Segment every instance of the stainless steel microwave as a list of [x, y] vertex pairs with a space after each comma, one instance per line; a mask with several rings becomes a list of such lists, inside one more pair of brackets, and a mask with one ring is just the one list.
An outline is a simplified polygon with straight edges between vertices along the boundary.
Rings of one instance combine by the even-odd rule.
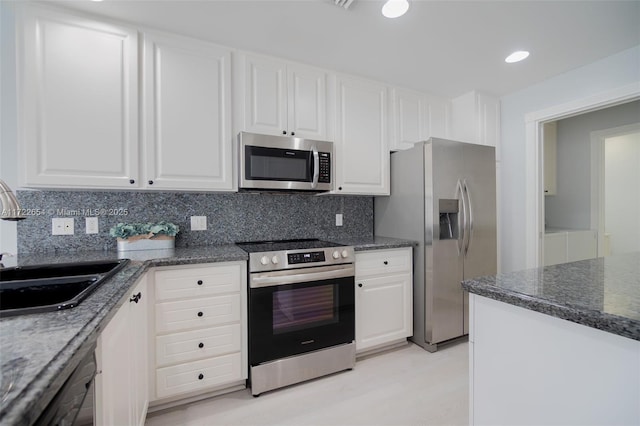
[[305, 191], [318, 192], [331, 191], [333, 187], [332, 182], [332, 163], [334, 151], [332, 142], [312, 140], [295, 137], [277, 136], [240, 132], [238, 136], [239, 146], [239, 190]]

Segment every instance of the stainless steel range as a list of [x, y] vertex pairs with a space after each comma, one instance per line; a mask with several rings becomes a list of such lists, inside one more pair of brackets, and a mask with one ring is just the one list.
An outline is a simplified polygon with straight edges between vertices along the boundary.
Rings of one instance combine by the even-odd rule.
[[318, 240], [289, 240], [284, 241], [237, 243], [240, 247], [249, 253], [248, 281], [249, 289], [249, 352], [250, 382], [252, 393], [255, 397], [263, 392], [340, 371], [353, 368], [355, 364], [354, 248]]

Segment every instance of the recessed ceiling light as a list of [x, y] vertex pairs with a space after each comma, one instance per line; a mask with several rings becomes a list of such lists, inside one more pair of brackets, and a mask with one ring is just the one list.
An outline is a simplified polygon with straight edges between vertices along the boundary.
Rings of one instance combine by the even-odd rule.
[[509, 63], [513, 63], [521, 61], [525, 59], [529, 56], [529, 52], [527, 51], [515, 51], [507, 57], [505, 58], [505, 62]]
[[390, 18], [396, 18], [401, 16], [405, 14], [409, 8], [409, 4], [407, 0], [389, 0], [382, 6], [382, 13], [385, 17]]

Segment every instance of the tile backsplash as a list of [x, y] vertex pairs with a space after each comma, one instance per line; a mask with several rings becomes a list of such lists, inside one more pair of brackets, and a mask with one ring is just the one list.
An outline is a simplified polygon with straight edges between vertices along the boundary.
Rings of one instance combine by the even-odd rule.
[[[181, 227], [175, 243], [177, 247], [185, 247], [232, 243], [240, 241], [300, 238], [343, 239], [373, 236], [373, 197], [319, 196], [299, 194], [212, 193], [143, 192], [43, 191], [17, 190], [18, 201], [27, 214], [27, 219], [18, 222], [18, 253], [90, 250], [116, 250], [116, 240], [109, 235], [110, 228], [118, 223], [170, 221]], [[52, 235], [52, 217], [74, 217], [74, 235]], [[191, 231], [190, 216], [207, 216], [207, 231]], [[89, 216], [98, 216], [99, 232], [95, 234], [85, 234], [85, 218]], [[343, 226], [335, 226], [337, 212], [343, 214]]]

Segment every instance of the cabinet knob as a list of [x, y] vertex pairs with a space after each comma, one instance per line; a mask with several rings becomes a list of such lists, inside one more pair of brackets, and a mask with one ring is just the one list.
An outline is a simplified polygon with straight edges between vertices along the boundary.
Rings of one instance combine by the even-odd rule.
[[199, 343], [198, 347], [201, 348], [205, 347], [204, 346], [204, 343], [200, 342], [202, 343]]
[[203, 281], [202, 280], [198, 280], [197, 283], [198, 285], [202, 285], [203, 283]]
[[294, 136], [295, 134], [295, 132], [291, 132], [291, 136]]
[[198, 317], [202, 317], [203, 316], [203, 312], [201, 311], [200, 310], [197, 314]]
[[135, 184], [135, 180], [134, 179], [130, 179], [129, 182], [131, 184]]
[[388, 261], [384, 260], [386, 261], [383, 261], [384, 265], [388, 265]]
[[149, 180], [148, 183], [149, 185], [153, 185], [154, 181], [153, 180]]
[[139, 292], [139, 293], [132, 296], [129, 301], [131, 302], [135, 302], [137, 304], [142, 297], [141, 294], [141, 292]]
[[363, 284], [362, 283], [358, 283], [358, 287], [363, 287]]
[[341, 192], [342, 188], [341, 186], [337, 188], [339, 189], [337, 190], [340, 190]]
[[283, 130], [282, 133], [284, 135], [288, 134], [287, 133], [286, 130]]
[[199, 380], [203, 380], [204, 379], [204, 375], [203, 374], [199, 374], [198, 378]]

